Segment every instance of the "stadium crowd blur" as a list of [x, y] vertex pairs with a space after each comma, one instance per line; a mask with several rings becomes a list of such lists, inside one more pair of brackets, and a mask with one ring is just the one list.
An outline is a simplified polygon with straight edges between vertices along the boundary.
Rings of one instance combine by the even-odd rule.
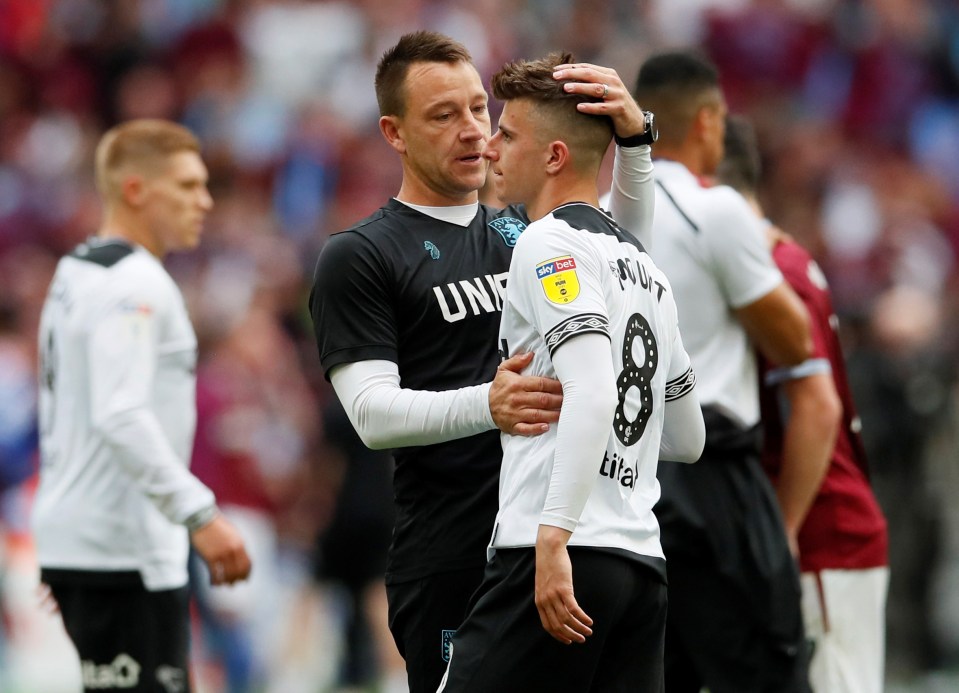
[[[892, 578], [888, 614], [889, 680], [927, 682], [959, 665], [959, 504], [959, 438], [956, 377], [959, 226], [959, 6], [952, 0], [404, 0], [313, 1], [278, 0], [0, 0], [0, 486], [3, 492], [4, 626], [0, 647], [0, 691], [55, 690], [48, 657], [38, 658], [54, 627], [32, 612], [34, 574], [26, 522], [35, 463], [35, 337], [39, 310], [57, 258], [96, 229], [99, 208], [92, 176], [92, 149], [105, 128], [130, 117], [164, 117], [187, 124], [202, 139], [215, 202], [199, 251], [172, 257], [168, 266], [184, 290], [200, 341], [198, 380], [199, 427], [193, 466], [254, 542], [255, 579], [247, 591], [208, 601], [236, 637], [195, 639], [203, 690], [319, 691], [336, 679], [337, 599], [317, 600], [316, 547], [335, 514], [348, 456], [323, 431], [332, 392], [320, 372], [305, 302], [316, 255], [327, 235], [367, 215], [398, 190], [399, 164], [379, 135], [372, 79], [380, 53], [405, 31], [432, 27], [466, 43], [485, 79], [505, 61], [564, 48], [583, 60], [614, 66], [630, 85], [643, 58], [657, 48], [699, 45], [719, 65], [731, 110], [754, 119], [763, 152], [762, 204], [772, 219], [811, 250], [832, 284], [876, 489], [890, 525]], [[350, 502], [363, 506], [364, 493], [353, 491]]]

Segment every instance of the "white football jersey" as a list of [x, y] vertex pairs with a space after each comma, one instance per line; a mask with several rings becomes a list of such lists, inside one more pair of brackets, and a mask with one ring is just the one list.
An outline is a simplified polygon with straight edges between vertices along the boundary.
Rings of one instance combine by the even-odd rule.
[[196, 422], [195, 377], [197, 341], [180, 292], [160, 262], [145, 249], [117, 241], [90, 241], [59, 262], [43, 309], [39, 333], [41, 468], [32, 521], [39, 563], [47, 569], [111, 571], [139, 570], [148, 589], [169, 589], [187, 584], [188, 531], [181, 525], [190, 515], [214, 504], [213, 494], [188, 471]]
[[727, 186], [706, 187], [681, 163], [658, 159], [655, 170], [656, 196], [653, 226], [654, 248], [650, 251], [658, 266], [668, 275], [673, 286], [684, 341], [698, 377], [697, 390], [701, 404], [716, 407], [741, 426], [748, 427], [760, 421], [758, 369], [754, 346], [732, 310], [743, 307], [763, 297], [783, 282], [783, 277], [773, 261], [764, 234], [764, 225], [739, 193]]
[[[664, 416], [664, 403], [692, 391], [695, 381], [679, 332], [676, 309], [670, 284], [637, 241], [618, 227], [609, 215], [585, 203], [570, 203], [531, 224], [517, 242], [510, 268], [500, 336], [506, 354], [534, 351], [533, 363], [523, 374], [556, 377], [550, 357], [571, 338], [590, 332], [608, 335], [619, 400], [603, 458], [583, 462], [594, 466], [598, 476], [568, 545], [612, 548], [644, 556], [663, 558], [653, 507], [660, 495], [656, 474]], [[503, 435], [504, 456], [500, 480], [500, 505], [490, 549], [534, 545], [551, 477], [557, 438], [556, 425], [543, 435], [532, 437]]]

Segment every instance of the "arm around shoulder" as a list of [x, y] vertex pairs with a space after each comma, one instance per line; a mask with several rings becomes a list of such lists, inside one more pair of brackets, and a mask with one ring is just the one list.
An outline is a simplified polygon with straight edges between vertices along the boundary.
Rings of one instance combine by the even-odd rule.
[[495, 428], [489, 405], [490, 383], [446, 391], [413, 390], [401, 387], [398, 366], [391, 361], [375, 359], [337, 365], [330, 372], [331, 382], [358, 435], [366, 446], [372, 449], [385, 449], [438, 443], [478, 434]]

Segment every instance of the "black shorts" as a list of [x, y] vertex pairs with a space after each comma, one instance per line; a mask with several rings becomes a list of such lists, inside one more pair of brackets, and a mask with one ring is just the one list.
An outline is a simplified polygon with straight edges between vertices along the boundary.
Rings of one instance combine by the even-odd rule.
[[471, 598], [483, 579], [484, 568], [478, 567], [432, 575], [420, 579], [387, 585], [389, 612], [389, 626], [398, 650], [405, 660], [410, 693], [435, 693], [449, 660], [450, 641], [466, 616]]
[[712, 449], [708, 446], [700, 460], [694, 465], [663, 463], [659, 468], [662, 496], [655, 510], [660, 522], [669, 580], [669, 608], [666, 645], [666, 685], [669, 693], [697, 693], [704, 685], [714, 693], [808, 693], [808, 660], [801, 614], [798, 569], [790, 553], [775, 494], [754, 450], [744, 445], [736, 449]]
[[84, 691], [122, 690], [138, 693], [187, 693], [191, 690], [188, 665], [189, 647], [189, 593], [187, 587], [170, 590], [147, 591], [137, 572], [92, 574], [85, 571], [45, 571], [40, 578], [50, 587], [59, 607], [66, 630], [80, 656]]
[[452, 655], [445, 682], [444, 693], [621, 693], [660, 693], [663, 689], [664, 632], [666, 616], [666, 586], [656, 571], [640, 562], [598, 550], [572, 546], [569, 550], [573, 571], [574, 590], [577, 602], [593, 620], [593, 633], [584, 644], [562, 645], [544, 630], [534, 602], [535, 570], [535, 548], [498, 550], [488, 565], [485, 578], [467, 618], [454, 639]]

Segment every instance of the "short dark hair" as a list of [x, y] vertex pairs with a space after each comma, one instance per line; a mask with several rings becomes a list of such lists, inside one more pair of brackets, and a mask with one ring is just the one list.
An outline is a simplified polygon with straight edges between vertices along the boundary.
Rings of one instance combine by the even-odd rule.
[[534, 60], [519, 60], [508, 63], [492, 77], [491, 84], [493, 95], [500, 100], [528, 99], [534, 102], [539, 111], [555, 128], [555, 133], [548, 133], [564, 141], [579, 153], [579, 159], [591, 155], [598, 155], [600, 163], [613, 136], [613, 125], [610, 117], [580, 113], [577, 108], [578, 103], [602, 101], [599, 97], [566, 92], [563, 85], [567, 82], [554, 79], [553, 73], [556, 66], [576, 62], [570, 53], [553, 52], [542, 58]]
[[752, 124], [745, 117], [734, 115], [727, 116], [724, 143], [724, 157], [717, 170], [717, 178], [720, 182], [733, 188], [747, 196], [756, 196], [758, 190], [761, 173], [761, 161], [757, 138]]
[[644, 62], [639, 71], [634, 90], [635, 99], [643, 108], [656, 114], [659, 132], [659, 143], [675, 145], [683, 141], [692, 124], [697, 112], [720, 92], [719, 71], [707, 57], [695, 51], [673, 51], [653, 55]]
[[387, 115], [403, 116], [406, 110], [405, 81], [411, 65], [420, 62], [439, 62], [453, 64], [460, 62], [472, 63], [472, 57], [464, 45], [438, 32], [421, 30], [403, 35], [395, 45], [384, 52], [378, 64], [375, 79], [375, 91], [381, 117]]

